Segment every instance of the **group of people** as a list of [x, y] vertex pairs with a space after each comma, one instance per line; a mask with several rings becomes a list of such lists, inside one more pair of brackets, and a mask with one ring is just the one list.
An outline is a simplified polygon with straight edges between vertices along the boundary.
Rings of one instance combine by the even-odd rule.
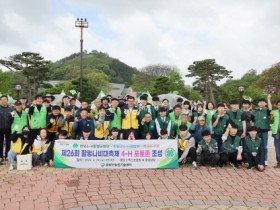
[[[94, 101], [94, 105], [90, 105], [85, 101], [81, 101], [81, 108], [76, 107], [76, 99], [65, 95], [60, 103], [53, 105], [54, 95], [37, 95], [32, 103], [28, 104], [26, 97], [22, 97], [9, 107], [7, 96], [2, 95], [0, 109], [0, 163], [8, 158], [10, 170], [14, 170], [16, 155], [32, 154], [32, 166], [39, 165], [53, 166], [53, 150], [56, 139], [99, 140], [151, 140], [155, 139], [162, 140], [176, 140], [178, 145], [178, 160], [180, 165], [190, 162], [194, 168], [201, 166], [210, 165], [211, 168], [222, 167], [227, 163], [236, 168], [243, 164], [249, 169], [255, 168], [262, 172], [268, 164], [267, 153], [268, 131], [272, 130], [275, 146], [277, 163], [276, 168], [280, 168], [280, 125], [279, 121], [280, 101], [277, 101], [273, 110], [270, 96], [266, 99], [259, 99], [256, 107], [252, 108], [251, 101], [243, 100], [240, 105], [236, 100], [231, 101], [229, 105], [222, 103], [215, 105], [211, 102], [195, 103], [178, 98], [176, 106], [170, 106], [168, 99], [161, 100], [156, 96], [152, 97], [152, 103], [148, 102], [148, 96], [143, 94], [137, 102], [133, 96], [114, 98], [110, 95]], [[5, 143], [5, 155], [4, 152], [4, 141]]]

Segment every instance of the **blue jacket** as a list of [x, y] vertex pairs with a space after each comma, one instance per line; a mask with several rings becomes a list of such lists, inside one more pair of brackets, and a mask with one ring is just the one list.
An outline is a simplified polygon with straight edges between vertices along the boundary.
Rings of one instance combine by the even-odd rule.
[[206, 131], [206, 130], [210, 132], [210, 127], [208, 125], [204, 125], [204, 127], [200, 128], [199, 124], [195, 123], [193, 123], [190, 129], [190, 131], [193, 135], [195, 139], [195, 140], [198, 144], [203, 138], [202, 137], [202, 132]]

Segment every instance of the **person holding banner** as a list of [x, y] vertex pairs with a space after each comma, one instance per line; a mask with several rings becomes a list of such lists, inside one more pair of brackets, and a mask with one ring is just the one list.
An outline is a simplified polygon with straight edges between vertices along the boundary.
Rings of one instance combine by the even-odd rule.
[[178, 160], [179, 164], [182, 164], [186, 162], [186, 158], [190, 157], [191, 159], [192, 164], [193, 168], [197, 169], [196, 157], [195, 140], [193, 136], [188, 132], [188, 127], [185, 125], [180, 125], [179, 129], [181, 134], [177, 135], [176, 139], [178, 143]]
[[119, 129], [117, 127], [113, 127], [111, 130], [111, 134], [112, 135], [108, 136], [108, 140], [122, 140], [119, 138], [121, 138], [119, 134]]
[[13, 143], [9, 152], [8, 153], [8, 159], [10, 167], [9, 170], [13, 170], [15, 165], [15, 160], [17, 155], [22, 155], [29, 154], [32, 143], [32, 142], [30, 139], [30, 130], [29, 126], [24, 126], [21, 134], [17, 134], [16, 130], [11, 137], [11, 140]]
[[159, 138], [157, 139], [160, 140], [165, 140], [172, 139], [168, 136], [168, 132], [167, 129], [163, 129], [165, 128], [161, 129]]
[[94, 138], [92, 134], [91, 133], [91, 127], [89, 126], [84, 126], [82, 130], [82, 137], [81, 135], [80, 140], [94, 140]]
[[139, 111], [137, 106], [134, 105], [135, 101], [135, 98], [132, 96], [128, 96], [127, 99], [127, 105], [124, 105], [123, 109], [122, 107], [122, 127], [123, 139], [128, 139], [128, 137], [132, 129], [137, 139], [138, 135], [138, 131], [139, 127], [138, 122]]
[[49, 141], [48, 136], [47, 129], [41, 129], [39, 132], [39, 134], [35, 140], [32, 146], [32, 165], [34, 166], [40, 163], [42, 165], [43, 165], [42, 161], [43, 151], [47, 148], [48, 144], [47, 146], [46, 142]]

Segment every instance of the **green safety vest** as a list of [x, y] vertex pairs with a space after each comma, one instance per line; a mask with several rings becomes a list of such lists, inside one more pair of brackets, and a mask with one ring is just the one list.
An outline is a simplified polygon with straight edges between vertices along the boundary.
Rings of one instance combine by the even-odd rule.
[[220, 153], [232, 153], [237, 151], [239, 146], [240, 146], [241, 137], [240, 139], [240, 137], [236, 135], [234, 139], [233, 144], [232, 142], [230, 134], [227, 139], [227, 140], [224, 141], [222, 145]]
[[[169, 114], [169, 117], [171, 121], [171, 126], [173, 127], [175, 123], [176, 119], [175, 117], [175, 113], [173, 112]], [[182, 114], [180, 113], [178, 118], [177, 121], [180, 122], [181, 120], [181, 118]]]
[[[223, 135], [225, 133], [226, 129], [227, 121], [229, 120], [229, 116], [225, 114], [226, 115], [224, 115], [222, 120], [219, 120], [219, 121], [216, 127], [213, 127], [214, 134], [219, 135]], [[215, 112], [214, 116], [217, 120], [218, 113], [216, 113]]]
[[159, 124], [161, 129], [167, 129], [168, 127], [168, 126], [170, 119], [167, 117], [165, 117], [165, 122], [162, 122], [162, 120], [160, 116], [157, 117], [158, 121]]
[[251, 152], [258, 152], [260, 148], [261, 143], [261, 139], [256, 136], [255, 142], [254, 140], [253, 142], [249, 136], [246, 136], [245, 139], [246, 146], [248, 147], [250, 153]]
[[28, 116], [27, 112], [23, 111], [22, 112], [22, 113], [20, 117], [16, 111], [16, 113], [14, 117], [13, 122], [11, 128], [11, 132], [14, 133], [15, 131], [15, 127], [17, 124], [18, 128], [17, 134], [21, 134], [22, 132], [23, 127], [27, 125], [28, 125]]
[[273, 110], [274, 118], [274, 122], [272, 126], [272, 134], [276, 134], [275, 135], [278, 133], [279, 129], [279, 122], [280, 118], [279, 117], [279, 113], [280, 111], [278, 110]]
[[229, 110], [226, 112], [229, 117], [230, 120], [235, 123], [238, 127], [238, 131], [243, 131], [243, 128], [241, 119], [243, 112], [244, 111], [238, 110], [237, 111], [236, 119], [235, 116], [231, 110]]
[[215, 108], [213, 111], [214, 111], [212, 115], [211, 112], [211, 111], [207, 109], [206, 116], [207, 116], [206, 119], [206, 124], [209, 125], [211, 124], [212, 117], [216, 112]]
[[[122, 120], [121, 115], [121, 111], [119, 107], [118, 107], [116, 111], [115, 113], [114, 111], [114, 119], [110, 122], [109, 129], [110, 130], [114, 127], [118, 128], [120, 131], [121, 127], [121, 122]], [[112, 108], [107, 109], [112, 113], [113, 113], [113, 112]]]
[[217, 144], [216, 140], [215, 139], [211, 139], [211, 140], [208, 145], [207, 147], [207, 145], [204, 140], [202, 140], [198, 143], [200, 144], [202, 148], [202, 152], [200, 153], [205, 154], [209, 154], [210, 152], [209, 153], [208, 147], [212, 147], [213, 149], [214, 147], [214, 145]]
[[178, 128], [182, 125], [186, 125], [188, 128], [188, 132], [190, 129], [192, 124], [190, 123], [192, 122], [187, 122], [186, 124], [182, 124], [182, 123], [180, 120], [178, 123], [177, 133], [176, 131], [177, 135], [180, 134], [180, 129]]
[[144, 139], [146, 138], [146, 133], [148, 132], [152, 133], [151, 134], [153, 138], [155, 133], [156, 128], [155, 121], [153, 120], [151, 120], [149, 124], [145, 123], [144, 124], [142, 127], [141, 134], [141, 138]]
[[259, 129], [265, 130], [269, 130], [270, 128], [269, 117], [267, 113], [268, 113], [268, 109], [266, 108], [265, 107], [262, 111], [258, 109], [253, 110], [252, 114], [253, 114], [255, 121], [255, 126]]
[[42, 105], [40, 112], [37, 107], [37, 106], [34, 107], [34, 111], [32, 115], [31, 116], [31, 129], [35, 129], [46, 128], [46, 124], [47, 110], [46, 106]]

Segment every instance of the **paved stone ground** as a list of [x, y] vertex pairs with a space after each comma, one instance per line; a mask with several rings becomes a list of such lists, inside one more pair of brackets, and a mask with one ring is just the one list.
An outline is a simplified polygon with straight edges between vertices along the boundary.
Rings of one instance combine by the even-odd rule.
[[8, 164], [0, 166], [0, 209], [14, 210], [21, 209], [56, 209], [121, 209], [125, 208], [130, 209], [219, 209], [273, 209], [280, 208], [280, 169], [273, 169], [273, 161], [275, 158], [274, 149], [269, 150], [270, 165], [264, 172], [260, 172], [253, 170], [239, 169], [235, 169], [228, 167], [212, 170], [208, 168], [201, 168], [197, 170], [193, 170], [190, 166], [184, 166], [178, 169], [132, 170], [104, 170], [82, 169], [58, 169], [42, 167], [36, 167], [29, 171], [8, 171]]

